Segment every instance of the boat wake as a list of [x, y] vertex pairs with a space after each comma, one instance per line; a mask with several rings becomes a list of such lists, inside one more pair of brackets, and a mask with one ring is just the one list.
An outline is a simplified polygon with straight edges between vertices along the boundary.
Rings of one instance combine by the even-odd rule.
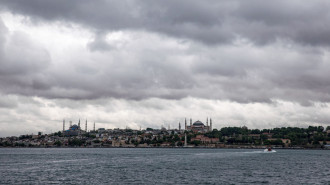
[[262, 152], [267, 153], [275, 153], [277, 151], [273, 150], [269, 151], [270, 150], [266, 149]]

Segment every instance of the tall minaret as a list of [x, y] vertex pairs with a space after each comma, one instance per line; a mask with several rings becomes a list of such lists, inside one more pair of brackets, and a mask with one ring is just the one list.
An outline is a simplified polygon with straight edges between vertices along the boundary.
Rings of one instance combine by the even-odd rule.
[[78, 124], [79, 130], [80, 128], [80, 118]]
[[187, 122], [185, 117], [185, 130], [187, 130]]
[[210, 131], [212, 131], [212, 119], [210, 117]]
[[181, 130], [181, 123], [179, 121], [179, 133]]
[[192, 129], [192, 118], [190, 118], [190, 126]]
[[93, 129], [95, 133], [95, 121], [94, 124]]
[[208, 118], [207, 116], [206, 124], [207, 132], [209, 132], [209, 126], [208, 122]]
[[70, 128], [72, 125], [72, 121], [70, 121]]
[[65, 127], [65, 120], [63, 118], [63, 133], [64, 135]]
[[187, 147], [187, 134], [185, 132], [185, 138], [184, 147]]
[[87, 132], [87, 120], [86, 118], [85, 128], [85, 132]]

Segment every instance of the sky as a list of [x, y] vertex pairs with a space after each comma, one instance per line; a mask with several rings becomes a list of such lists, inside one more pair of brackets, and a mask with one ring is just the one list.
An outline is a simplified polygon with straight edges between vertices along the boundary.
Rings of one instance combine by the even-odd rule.
[[246, 126], [250, 128], [268, 128], [292, 126], [303, 127], [310, 125], [330, 126], [330, 2], [326, 0], [316, 0], [312, 1], [294, 0], [265, 1], [261, 0], [208, 0], [200, 1], [194, 0], [168, 1], [156, 0], [69, 0], [0, 0], [0, 137], [41, 132], [48, 133], [62, 130], [62, 122], [65, 118], [67, 129], [70, 121], [76, 124], [80, 118], [82, 123], [88, 122], [88, 130], [93, 129], [94, 121], [97, 128], [130, 128], [135, 129], [168, 127], [177, 129], [179, 121], [183, 126], [185, 118], [195, 121], [200, 120], [205, 123], [207, 118], [213, 118], [213, 127], [218, 129], [229, 126]]

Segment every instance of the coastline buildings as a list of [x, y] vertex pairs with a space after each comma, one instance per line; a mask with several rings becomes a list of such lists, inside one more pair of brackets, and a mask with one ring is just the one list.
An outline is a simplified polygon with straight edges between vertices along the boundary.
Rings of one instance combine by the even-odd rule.
[[191, 137], [191, 142], [196, 141], [198, 141], [203, 144], [217, 143], [219, 142], [219, 138], [210, 138], [203, 135], [197, 135], [196, 137], [192, 138]]
[[321, 126], [310, 126], [307, 128], [287, 127], [268, 129], [249, 129], [245, 126], [241, 127], [224, 127], [220, 129], [212, 129], [212, 119], [207, 119], [205, 124], [200, 121], [192, 122], [191, 118], [189, 127], [185, 119], [185, 127], [181, 129], [181, 123], [178, 124], [178, 128], [167, 129], [164, 127], [157, 129], [149, 128], [136, 130], [128, 128], [124, 129], [115, 128], [111, 129], [101, 128], [95, 128], [95, 122], [92, 130], [87, 131], [87, 120], [83, 131], [80, 126], [80, 121], [76, 124], [72, 125], [70, 120], [70, 128], [65, 131], [65, 120], [63, 120], [63, 130], [49, 134], [42, 134], [41, 132], [36, 135], [32, 134], [22, 135], [18, 137], [12, 137], [0, 138], [0, 147], [57, 147], [61, 146], [66, 147], [200, 147], [251, 148], [261, 148], [267, 146], [288, 148], [291, 147], [317, 148], [327, 148], [330, 143], [330, 126], [325, 128]]

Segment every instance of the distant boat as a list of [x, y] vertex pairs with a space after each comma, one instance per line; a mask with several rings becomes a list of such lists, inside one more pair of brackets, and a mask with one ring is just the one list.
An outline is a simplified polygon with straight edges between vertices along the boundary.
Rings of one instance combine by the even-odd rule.
[[269, 147], [265, 149], [264, 148], [264, 152], [276, 152], [274, 149], [273, 151], [271, 147]]

